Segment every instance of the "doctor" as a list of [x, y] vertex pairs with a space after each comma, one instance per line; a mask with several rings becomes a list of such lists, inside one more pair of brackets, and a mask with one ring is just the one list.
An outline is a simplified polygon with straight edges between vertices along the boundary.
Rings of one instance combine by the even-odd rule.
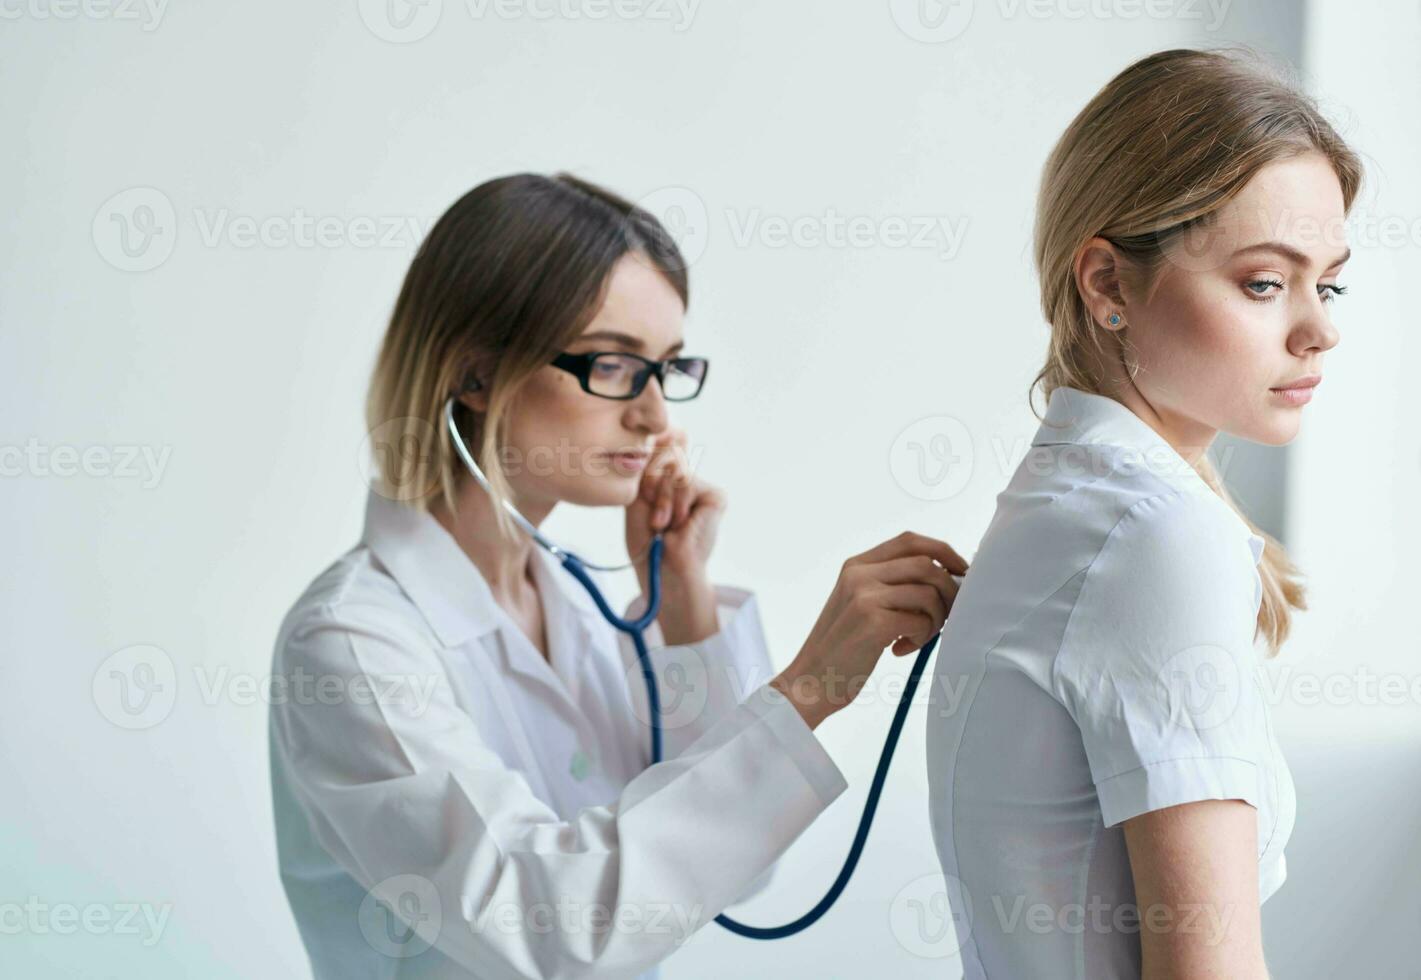
[[[523, 175], [487, 181], [456, 202], [432, 229], [406, 276], [375, 369], [366, 411], [378, 467], [361, 541], [317, 576], [281, 623], [273, 675], [315, 696], [274, 698], [270, 718], [271, 771], [281, 878], [318, 979], [629, 977], [649, 970], [728, 905], [762, 887], [775, 861], [847, 785], [812, 730], [855, 698], [886, 647], [900, 655], [917, 649], [942, 627], [966, 563], [945, 543], [907, 532], [846, 561], [820, 616], [788, 668], [773, 675], [754, 595], [709, 581], [705, 569], [727, 501], [684, 465], [685, 436], [669, 425], [666, 402], [696, 397], [707, 376], [707, 361], [683, 354], [682, 322], [688, 295], [683, 258], [655, 218], [605, 190], [568, 176]], [[459, 428], [494, 488], [537, 526], [560, 503], [624, 507], [628, 554], [642, 556], [655, 532], [664, 533], [662, 608], [647, 634], [663, 704], [663, 763], [650, 767], [646, 698], [631, 641], [606, 623], [573, 577], [509, 521], [500, 503], [465, 474], [439, 419], [444, 400], [457, 392]], [[637, 564], [642, 590], [627, 615], [645, 608], [647, 563]]]

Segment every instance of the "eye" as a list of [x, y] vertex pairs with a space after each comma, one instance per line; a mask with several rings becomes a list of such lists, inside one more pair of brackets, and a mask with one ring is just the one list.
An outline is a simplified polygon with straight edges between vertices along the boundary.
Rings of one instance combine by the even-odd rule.
[[1318, 286], [1323, 302], [1331, 302], [1338, 296], [1345, 295], [1348, 288], [1335, 284], [1322, 284]]
[[596, 376], [603, 378], [614, 378], [633, 370], [633, 364], [623, 357], [617, 356], [601, 356], [592, 362], [592, 373]]
[[1253, 287], [1276, 287], [1280, 289], [1284, 286], [1283, 281], [1276, 279], [1260, 279], [1246, 283], [1245, 288], [1249, 290], [1252, 296], [1260, 302], [1272, 302], [1276, 297], [1276, 295], [1266, 295], [1262, 292], [1255, 291]]

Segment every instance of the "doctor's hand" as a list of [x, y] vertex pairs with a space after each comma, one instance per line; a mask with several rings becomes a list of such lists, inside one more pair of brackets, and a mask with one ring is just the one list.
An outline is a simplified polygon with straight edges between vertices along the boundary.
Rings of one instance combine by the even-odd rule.
[[872, 549], [848, 559], [815, 625], [792, 664], [770, 683], [793, 703], [811, 729], [858, 696], [886, 647], [899, 657], [920, 648], [941, 630], [959, 589], [949, 574], [965, 575], [968, 565], [946, 542], [910, 532], [904, 532]]
[[[714, 590], [705, 571], [727, 503], [725, 493], [692, 475], [687, 457], [688, 438], [684, 431], [670, 426], [654, 442], [651, 459], [643, 473], [637, 498], [627, 507], [625, 522], [626, 545], [630, 556], [641, 555], [657, 531], [663, 534], [662, 573], [662, 604], [657, 618], [667, 644], [695, 643], [719, 631]], [[649, 563], [640, 560], [635, 568], [644, 595], [649, 594]]]

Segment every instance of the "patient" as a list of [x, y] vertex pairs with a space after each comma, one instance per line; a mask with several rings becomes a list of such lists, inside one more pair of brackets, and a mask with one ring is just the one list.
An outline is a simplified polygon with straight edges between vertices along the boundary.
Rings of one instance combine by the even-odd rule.
[[927, 728], [932, 823], [968, 978], [1230, 977], [1265, 978], [1259, 907], [1285, 880], [1284, 848], [1294, 822], [1294, 788], [1273, 732], [1259, 678], [1262, 652], [1276, 655], [1303, 600], [1297, 573], [1277, 541], [1257, 529], [1232, 503], [1206, 450], [1220, 431], [1274, 447], [1292, 441], [1337, 334], [1329, 309], [1347, 252], [1342, 225], [1362, 182], [1361, 163], [1309, 100], [1248, 54], [1172, 49], [1138, 61], [1112, 80], [1073, 120], [1046, 162], [1038, 202], [1034, 250], [1051, 344], [1039, 383], [1048, 406], [1032, 445], [1004, 491], [942, 636]]

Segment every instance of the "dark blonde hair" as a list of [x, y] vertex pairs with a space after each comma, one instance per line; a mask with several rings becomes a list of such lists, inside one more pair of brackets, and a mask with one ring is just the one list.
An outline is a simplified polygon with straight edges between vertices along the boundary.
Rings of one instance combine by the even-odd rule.
[[[1042, 310], [1052, 329], [1048, 358], [1031, 386], [1047, 396], [1062, 385], [1106, 396], [1100, 366], [1105, 353], [1101, 336], [1074, 278], [1077, 253], [1093, 236], [1105, 237], [1125, 255], [1147, 293], [1166, 263], [1166, 251], [1193, 229], [1208, 225], [1265, 165], [1310, 152], [1323, 154], [1335, 171], [1349, 212], [1362, 184], [1363, 164], [1295, 83], [1248, 48], [1212, 50], [1173, 49], [1153, 54], [1130, 65], [1107, 83], [1070, 123], [1048, 158], [1041, 181], [1034, 234], [1034, 257], [1040, 281]], [[1267, 542], [1259, 568], [1263, 589], [1256, 627], [1275, 654], [1288, 635], [1292, 610], [1306, 608], [1298, 571], [1277, 540], [1258, 529], [1233, 501], [1207, 454], [1195, 465], [1202, 478]]]
[[424, 510], [436, 491], [454, 513], [459, 485], [468, 477], [445, 429], [442, 406], [474, 377], [488, 394], [488, 412], [477, 414], [456, 402], [454, 418], [492, 487], [499, 529], [509, 536], [516, 532], [501, 503], [511, 492], [500, 459], [510, 407], [522, 386], [584, 330], [601, 306], [613, 265], [629, 252], [641, 255], [666, 278], [685, 305], [689, 300], [686, 264], [675, 242], [654, 216], [610, 191], [566, 173], [552, 175], [518, 174], [490, 180], [470, 190], [441, 216], [422, 243], [406, 275], [375, 364], [365, 407], [374, 456], [376, 492]]

